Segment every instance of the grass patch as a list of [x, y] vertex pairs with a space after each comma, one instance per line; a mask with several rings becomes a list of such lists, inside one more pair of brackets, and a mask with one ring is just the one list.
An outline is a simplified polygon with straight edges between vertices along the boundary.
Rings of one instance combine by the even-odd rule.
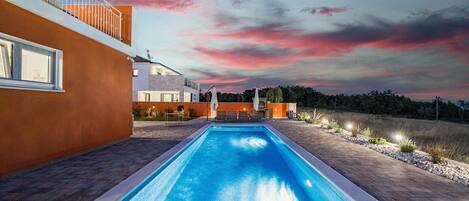
[[383, 138], [373, 138], [369, 139], [369, 142], [372, 144], [383, 145], [387, 143], [387, 140]]
[[408, 139], [406, 140], [404, 140], [399, 143], [399, 147], [401, 152], [408, 153], [412, 153], [417, 149], [417, 145], [412, 140]]
[[[395, 132], [397, 130], [403, 131], [405, 136], [413, 140], [420, 150], [429, 153], [434, 146], [445, 147], [444, 157], [463, 162], [469, 163], [469, 124], [464, 124], [439, 121], [411, 119], [403, 118], [397, 118], [380, 115], [367, 114], [347, 112], [337, 112], [326, 110], [319, 110], [326, 118], [335, 120], [342, 124], [346, 122], [351, 121], [363, 128], [369, 128], [372, 132], [372, 136], [377, 137], [392, 139]], [[313, 109], [305, 108], [299, 108], [298, 111], [313, 111]]]

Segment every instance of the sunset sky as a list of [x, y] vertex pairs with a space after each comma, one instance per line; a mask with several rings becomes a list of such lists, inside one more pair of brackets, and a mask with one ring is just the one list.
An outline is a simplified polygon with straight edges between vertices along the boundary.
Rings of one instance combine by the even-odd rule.
[[172, 67], [205, 86], [213, 84], [222, 92], [240, 92], [248, 88], [284, 85], [300, 85], [313, 87], [327, 94], [344, 93], [348, 94], [390, 89], [400, 94], [419, 99], [428, 100], [438, 95], [446, 99], [457, 100], [462, 99], [469, 100], [469, 0], [461, 0], [288, 0], [110, 0], [115, 3], [131, 3], [137, 6], [137, 14], [136, 47], [140, 55], [146, 55], [145, 50], [149, 48], [155, 60]]

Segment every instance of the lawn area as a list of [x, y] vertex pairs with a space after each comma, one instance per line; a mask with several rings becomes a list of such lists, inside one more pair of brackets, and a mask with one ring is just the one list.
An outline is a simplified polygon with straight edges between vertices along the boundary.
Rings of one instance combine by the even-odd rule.
[[[382, 137], [392, 141], [395, 134], [399, 132], [416, 142], [420, 149], [426, 152], [430, 150], [433, 147], [443, 147], [446, 151], [446, 157], [455, 160], [469, 163], [469, 125], [463, 124], [440, 121], [423, 120], [389, 117], [385, 116], [347, 112], [341, 112], [326, 110], [320, 110], [328, 119], [335, 120], [342, 125], [348, 122], [352, 122], [362, 128], [370, 128], [373, 134], [378, 137]], [[299, 111], [311, 112], [314, 110], [310, 108], [299, 108]]]

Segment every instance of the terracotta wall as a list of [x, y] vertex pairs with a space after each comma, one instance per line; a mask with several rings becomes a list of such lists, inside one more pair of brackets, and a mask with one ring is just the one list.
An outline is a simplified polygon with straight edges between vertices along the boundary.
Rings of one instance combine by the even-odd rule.
[[191, 102], [180, 102], [182, 103], [174, 102], [134, 102], [133, 104], [133, 108], [139, 108], [143, 110], [143, 109], [148, 108], [152, 108], [153, 106], [163, 114], [165, 110], [169, 108], [173, 110], [174, 111], [176, 111], [177, 107], [181, 105], [185, 106], [184, 107], [184, 113], [188, 113], [189, 108], [193, 108], [194, 112], [193, 116], [206, 116], [207, 112], [207, 104], [204, 102], [193, 103]]
[[[160, 102], [133, 102], [133, 109], [138, 107], [142, 109], [146, 108], [150, 108], [154, 106], [163, 113], [166, 108], [170, 108], [175, 111], [179, 105], [183, 105], [186, 114], [189, 108], [194, 109], [194, 116], [206, 116], [207, 112], [207, 105], [205, 102], [193, 103], [182, 103]], [[251, 112], [253, 109], [253, 103], [224, 102], [219, 102], [219, 107], [218, 105], [217, 111], [244, 111]], [[288, 103], [268, 103], [267, 106], [268, 109], [272, 109], [274, 118], [281, 118], [288, 117]]]
[[65, 92], [61, 93], [0, 88], [0, 176], [30, 167], [50, 160], [55, 159], [129, 137], [132, 131], [131, 110], [131, 90], [132, 66], [126, 55], [84, 36], [35, 15], [4, 1], [0, 1], [0, 32], [50, 47], [63, 50], [63, 84]]

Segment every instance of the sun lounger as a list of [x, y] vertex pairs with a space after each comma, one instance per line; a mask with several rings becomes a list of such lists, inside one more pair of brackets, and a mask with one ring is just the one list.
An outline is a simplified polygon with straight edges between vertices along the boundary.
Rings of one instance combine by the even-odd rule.
[[237, 115], [236, 111], [228, 111], [226, 116], [226, 120], [229, 121], [236, 121], [237, 119]]
[[226, 119], [226, 111], [217, 111], [217, 117], [216, 115], [215, 120], [220, 121], [225, 121]]
[[238, 120], [241, 121], [249, 121], [250, 119], [248, 113], [245, 111], [241, 111], [239, 112], [239, 116]]
[[250, 115], [250, 120], [253, 121], [260, 121], [261, 120], [260, 116], [258, 112], [252, 112]]

